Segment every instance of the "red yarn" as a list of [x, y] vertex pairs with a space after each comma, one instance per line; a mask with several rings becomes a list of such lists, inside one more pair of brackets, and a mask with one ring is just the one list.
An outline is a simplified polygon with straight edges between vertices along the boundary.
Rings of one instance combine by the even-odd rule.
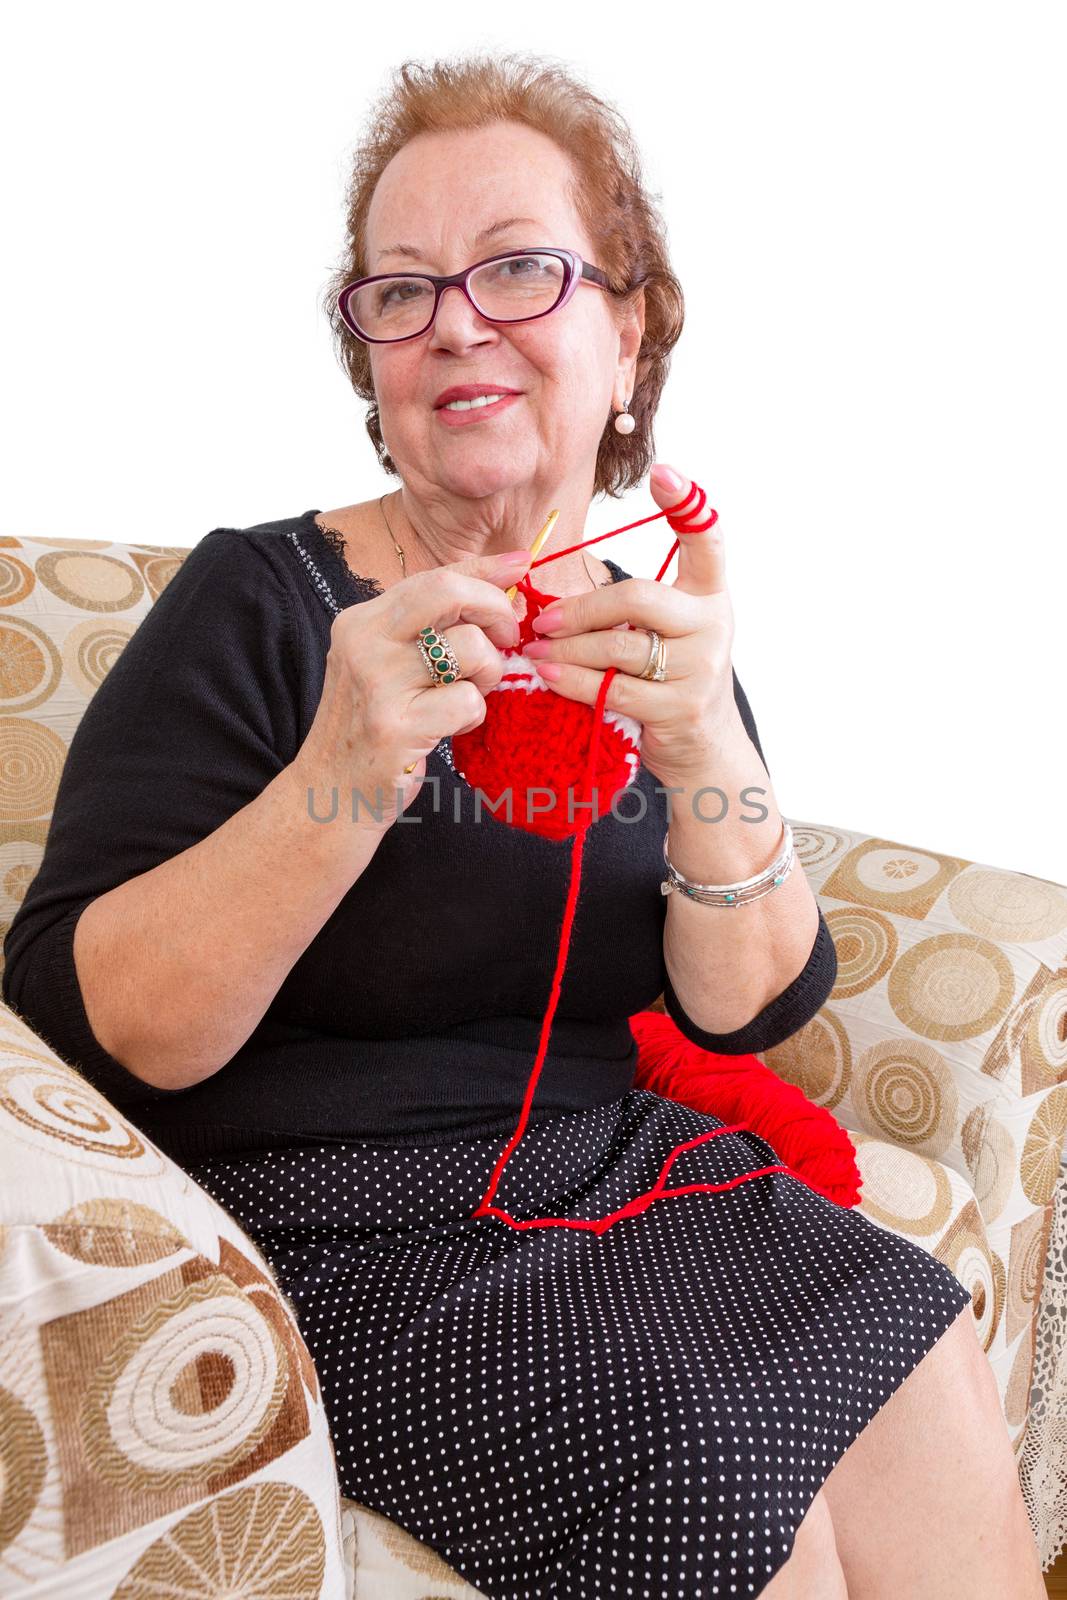
[[[597, 816], [608, 812], [617, 794], [635, 779], [639, 765], [640, 725], [611, 713], [606, 721], [588, 705], [557, 694], [541, 677], [533, 660], [508, 652], [515, 664], [486, 695], [486, 713], [482, 723], [451, 740], [456, 773], [484, 797], [494, 816], [542, 836], [560, 841], [575, 833], [581, 800], [595, 798]], [[588, 764], [594, 717], [601, 724], [596, 765], [587, 788], [582, 785]]]
[[754, 1055], [729, 1056], [708, 1052], [686, 1038], [669, 1015], [648, 1009], [629, 1019], [639, 1049], [634, 1085], [729, 1121], [740, 1118], [754, 1132], [771, 1144], [786, 1166], [828, 1198], [847, 1208], [859, 1204], [861, 1179], [851, 1138], [826, 1108], [813, 1104], [800, 1088], [781, 1079]]
[[[653, 1188], [598, 1219], [538, 1218], [519, 1220], [490, 1203], [507, 1160], [523, 1135], [546, 1053], [575, 917], [586, 831], [623, 787], [637, 776], [640, 727], [603, 709], [615, 666], [606, 670], [593, 708], [567, 699], [548, 687], [521, 653], [533, 635], [532, 619], [556, 597], [533, 588], [528, 573], [519, 584], [528, 606], [521, 622], [516, 667], [487, 698], [487, 715], [480, 727], [451, 740], [457, 772], [494, 802], [510, 786], [521, 793], [520, 815], [507, 820], [557, 839], [573, 836], [568, 890], [554, 974], [537, 1050], [516, 1129], [498, 1159], [485, 1195], [471, 1216], [493, 1215], [515, 1228], [563, 1226], [601, 1233], [624, 1217], [638, 1214], [656, 1201], [699, 1191], [720, 1192], [772, 1172], [789, 1172], [839, 1204], [855, 1204], [857, 1178], [851, 1141], [831, 1116], [756, 1062], [763, 1079], [751, 1071], [752, 1057], [716, 1057], [690, 1044], [670, 1018], [644, 1011], [630, 1021], [639, 1045], [638, 1085], [724, 1117], [744, 1115], [775, 1150], [795, 1162], [795, 1168], [778, 1162], [725, 1183], [665, 1187], [668, 1170], [683, 1152], [713, 1138], [746, 1129], [745, 1122], [726, 1123], [676, 1147], [667, 1158]], [[706, 494], [695, 482], [680, 504], [541, 559], [546, 562], [665, 515], [676, 534], [699, 534], [718, 521], [714, 509], [701, 521]], [[528, 817], [526, 791], [515, 780], [528, 774], [535, 779], [529, 788], [550, 788], [557, 797], [556, 811], [543, 817]], [[574, 822], [557, 802], [561, 793], [573, 793]], [[660, 581], [679, 543], [675, 542], [655, 581]], [[734, 1070], [715, 1068], [725, 1058]], [[595, 782], [597, 810], [590, 808]]]

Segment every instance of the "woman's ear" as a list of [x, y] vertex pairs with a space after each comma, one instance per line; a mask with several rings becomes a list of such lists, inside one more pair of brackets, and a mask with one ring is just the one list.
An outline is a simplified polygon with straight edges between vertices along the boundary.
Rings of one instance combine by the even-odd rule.
[[632, 396], [636, 382], [637, 362], [643, 338], [645, 314], [644, 306], [645, 292], [642, 285], [627, 304], [618, 327], [620, 344], [619, 351], [618, 371], [622, 381], [623, 395]]

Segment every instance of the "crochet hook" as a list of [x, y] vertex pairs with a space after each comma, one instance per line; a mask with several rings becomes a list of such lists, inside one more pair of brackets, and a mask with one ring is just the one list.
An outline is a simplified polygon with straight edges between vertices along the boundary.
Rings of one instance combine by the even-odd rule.
[[[559, 516], [559, 510], [552, 510], [544, 525], [534, 540], [531, 549], [531, 564], [550, 534]], [[518, 584], [508, 587], [507, 593], [509, 600], [513, 602], [516, 595]]]

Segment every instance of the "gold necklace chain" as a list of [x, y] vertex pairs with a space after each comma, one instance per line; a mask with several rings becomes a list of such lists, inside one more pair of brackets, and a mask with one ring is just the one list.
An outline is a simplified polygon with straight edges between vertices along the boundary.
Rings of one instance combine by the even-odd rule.
[[[384, 504], [386, 495], [379, 497], [378, 503], [395, 549], [400, 559], [403, 575], [407, 577], [406, 562], [404, 553], [393, 532]], [[418, 539], [418, 530], [414, 530]]]
[[[405, 555], [396, 539], [387, 515], [384, 505], [386, 494], [379, 498], [379, 506], [389, 534], [400, 560], [404, 577], [407, 576]], [[581, 555], [586, 574], [592, 587], [598, 587], [596, 580], [589, 568], [586, 554], [582, 550]]]
[[[379, 506], [391, 538], [400, 560], [404, 577], [407, 576], [404, 552], [395, 537], [386, 512], [384, 502], [386, 497], [384, 495], [379, 498]], [[405, 774], [410, 774], [418, 763], [416, 761], [408, 764], [404, 767]]]

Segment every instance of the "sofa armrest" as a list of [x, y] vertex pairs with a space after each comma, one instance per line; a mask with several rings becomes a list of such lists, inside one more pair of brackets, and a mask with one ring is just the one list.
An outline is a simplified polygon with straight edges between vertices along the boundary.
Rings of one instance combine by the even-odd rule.
[[5, 1531], [4, 1570], [26, 1584], [3, 1593], [31, 1594], [44, 1576], [68, 1593], [178, 1592], [184, 1555], [195, 1556], [207, 1581], [219, 1561], [218, 1584], [237, 1581], [242, 1550], [257, 1561], [256, 1579], [270, 1585], [269, 1563], [278, 1562], [278, 1583], [299, 1574], [302, 1595], [339, 1596], [346, 1588], [336, 1469], [321, 1391], [292, 1310], [261, 1253], [222, 1207], [46, 1045], [10, 1007], [0, 1004], [0, 1403], [5, 1478], [15, 1487]]
[[922, 1194], [915, 1194], [916, 1230], [935, 1237], [934, 1251], [951, 1265], [971, 1293], [978, 1331], [1005, 1397], [1012, 1391], [1016, 1420], [1024, 1419], [1033, 1361], [1035, 1324], [1048, 1255], [1053, 1199], [1067, 1128], [1067, 1053], [1063, 1025], [1067, 980], [1063, 954], [1067, 917], [1067, 886], [843, 828], [791, 820], [798, 854], [831, 930], [838, 955], [838, 977], [826, 1005], [797, 1035], [761, 1055], [768, 1066], [853, 1131], [939, 1164], [967, 1181], [975, 1197], [971, 1224], [961, 1229], [960, 1217], [932, 1231]]
[[838, 955], [838, 977], [828, 1003], [810, 1025], [763, 1057], [781, 1076], [799, 1082], [814, 1102], [828, 1106], [846, 1125], [940, 1161], [970, 1181], [987, 1224], [995, 1222], [1014, 1197], [1041, 1208], [1051, 1201], [1067, 1129], [1067, 1050], [1061, 1025], [1067, 973], [1062, 954], [1067, 923], [1067, 886], [839, 828], [793, 822], [797, 851], [832, 931]]

